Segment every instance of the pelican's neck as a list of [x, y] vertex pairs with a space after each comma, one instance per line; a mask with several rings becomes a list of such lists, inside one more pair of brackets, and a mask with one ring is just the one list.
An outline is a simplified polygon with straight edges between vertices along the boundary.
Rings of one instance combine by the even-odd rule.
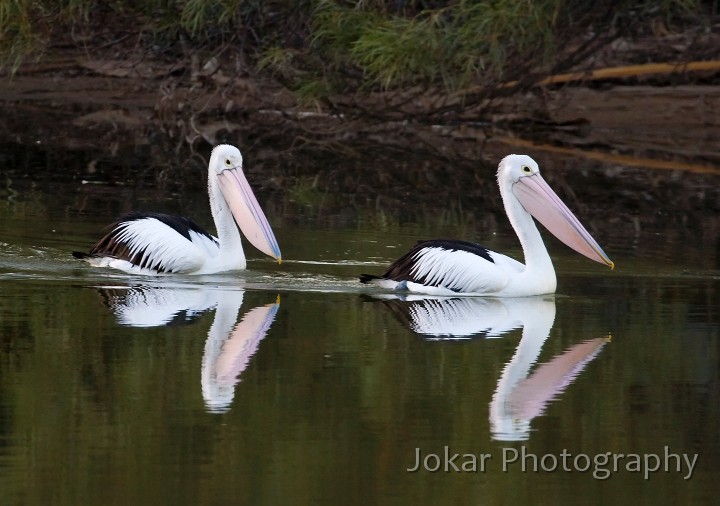
[[541, 235], [532, 216], [526, 211], [512, 191], [512, 183], [500, 184], [501, 195], [504, 203], [505, 210], [510, 222], [518, 237], [523, 251], [525, 266], [524, 276], [537, 280], [544, 279], [552, 282], [554, 291], [555, 273], [553, 265]]
[[208, 187], [211, 211], [216, 228], [219, 245], [220, 255], [232, 255], [236, 257], [240, 257], [244, 260], [244, 255], [241, 240], [240, 232], [235, 222], [230, 209], [220, 189], [216, 176], [211, 170], [208, 179]]

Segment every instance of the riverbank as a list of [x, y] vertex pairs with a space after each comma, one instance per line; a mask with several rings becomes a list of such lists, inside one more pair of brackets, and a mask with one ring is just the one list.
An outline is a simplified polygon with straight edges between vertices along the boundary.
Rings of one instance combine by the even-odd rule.
[[[514, 92], [500, 92], [463, 109], [461, 96], [439, 95], [427, 90], [336, 96], [328, 104], [302, 105], [279, 81], [239, 66], [226, 56], [174, 61], [148, 58], [130, 51], [110, 47], [89, 56], [79, 48], [60, 49], [0, 80], [0, 139], [6, 161], [3, 167], [17, 178], [56, 177], [92, 180], [114, 184], [172, 187], [180, 191], [203, 188], [204, 175], [195, 173], [212, 145], [226, 141], [241, 146], [257, 190], [269, 194], [290, 192], [311, 205], [319, 200], [330, 207], [380, 205], [395, 209], [444, 203], [467, 208], [481, 200], [490, 208], [500, 209], [491, 168], [508, 152], [528, 152], [542, 164], [551, 183], [577, 189], [576, 202], [593, 202], [613, 211], [620, 226], [632, 231], [643, 221], [674, 210], [682, 224], [695, 213], [719, 212], [720, 140], [716, 127], [720, 111], [720, 68], [687, 69], [684, 65], [643, 73], [643, 63], [653, 58], [671, 61], [679, 55], [707, 56], [708, 48], [720, 46], [720, 38], [711, 33], [656, 36], [616, 44], [574, 70], [593, 64], [616, 72], [603, 75], [583, 74], [557, 82], [546, 81]], [[55, 170], [32, 174], [26, 169], [31, 165], [52, 165]]]

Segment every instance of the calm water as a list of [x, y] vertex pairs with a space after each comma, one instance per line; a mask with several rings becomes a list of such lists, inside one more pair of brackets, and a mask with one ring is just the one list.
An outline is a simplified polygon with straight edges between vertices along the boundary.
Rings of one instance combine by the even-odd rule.
[[[94, 270], [68, 257], [71, 250], [88, 248], [103, 227], [126, 207], [183, 212], [209, 223], [204, 194], [159, 200], [153, 195], [78, 183], [15, 184], [0, 200], [0, 504], [560, 504], [577, 502], [604, 504], [631, 497], [636, 503], [713, 504], [720, 489], [716, 474], [720, 461], [720, 272], [717, 249], [709, 250], [707, 241], [678, 241], [658, 254], [662, 230], [640, 240], [619, 236], [597, 237], [618, 266], [613, 272], [576, 255], [549, 238], [559, 277], [558, 296], [521, 299], [393, 299], [357, 284], [355, 275], [378, 271], [418, 238], [437, 236], [480, 238], [490, 247], [517, 254], [517, 242], [504, 225], [493, 231], [431, 213], [404, 221], [371, 214], [334, 220], [308, 219], [305, 223], [271, 205], [267, 211], [286, 260], [280, 267], [251, 250], [249, 272], [209, 277], [141, 278]], [[412, 473], [418, 453], [424, 466]]]

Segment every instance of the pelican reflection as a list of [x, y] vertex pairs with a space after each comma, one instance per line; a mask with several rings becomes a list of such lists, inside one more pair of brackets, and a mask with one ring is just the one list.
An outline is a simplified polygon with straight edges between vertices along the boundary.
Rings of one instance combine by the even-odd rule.
[[598, 338], [580, 342], [531, 371], [553, 327], [556, 310], [554, 297], [492, 298], [468, 297], [382, 296], [383, 302], [405, 326], [427, 339], [438, 340], [500, 337], [515, 329], [522, 329], [522, 336], [511, 359], [507, 362], [499, 378], [490, 404], [489, 415], [492, 439], [505, 441], [529, 439], [531, 430], [531, 421], [543, 413], [548, 403], [559, 396], [600, 352], [610, 338]]
[[201, 385], [203, 398], [208, 411], [221, 412], [230, 409], [237, 383], [273, 322], [279, 308], [280, 297], [273, 303], [252, 308], [239, 316], [244, 296], [244, 290], [220, 290], [194, 287], [190, 288], [137, 286], [124, 288], [104, 288], [100, 290], [106, 303], [114, 312], [119, 324], [134, 327], [154, 327], [188, 323], [208, 311], [215, 309], [215, 316], [206, 338], [201, 369]]
[[[530, 365], [527, 360], [534, 350], [521, 350], [522, 340], [512, 359], [506, 366], [499, 381], [490, 405], [490, 420], [493, 439], [505, 441], [522, 440], [528, 439], [531, 430], [530, 421], [543, 413], [548, 403], [559, 396], [577, 377], [590, 361], [594, 359], [609, 340], [609, 338], [594, 338], [575, 344], [549, 361], [539, 365], [531, 374], [526, 375]], [[529, 351], [528, 355], [524, 355], [524, 351]]]

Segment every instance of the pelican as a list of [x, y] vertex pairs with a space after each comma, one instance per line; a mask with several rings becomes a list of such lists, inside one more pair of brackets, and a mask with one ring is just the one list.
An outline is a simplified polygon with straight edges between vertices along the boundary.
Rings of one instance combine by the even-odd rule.
[[213, 236], [189, 218], [150, 212], [132, 212], [123, 216], [110, 227], [110, 231], [92, 247], [89, 253], [73, 252], [73, 256], [87, 261], [93, 266], [115, 268], [128, 273], [150, 275], [176, 273], [195, 274], [210, 274], [247, 268], [238, 225], [249, 242], [262, 252], [274, 258], [281, 264], [281, 253], [273, 232], [243, 172], [243, 160], [240, 151], [232, 145], [219, 145], [213, 149], [208, 166], [208, 187], [210, 206], [217, 232], [217, 237]]
[[478, 295], [516, 297], [555, 293], [557, 281], [552, 262], [533, 218], [537, 220], [565, 244], [594, 261], [606, 264], [612, 269], [614, 265], [598, 244], [542, 177], [537, 163], [530, 156], [513, 154], [503, 158], [498, 167], [497, 178], [506, 213], [520, 241], [525, 259], [524, 265], [516, 260], [471, 242], [445, 239], [420, 241], [407, 253], [393, 263], [379, 276], [364, 274], [360, 276], [360, 281], [393, 290], [400, 290], [435, 295]]

